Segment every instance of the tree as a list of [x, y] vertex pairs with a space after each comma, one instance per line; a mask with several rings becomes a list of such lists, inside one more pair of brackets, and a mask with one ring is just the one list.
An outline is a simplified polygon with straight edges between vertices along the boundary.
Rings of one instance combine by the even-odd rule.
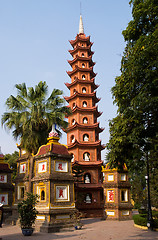
[[9, 165], [12, 170], [13, 170], [12, 179], [15, 179], [17, 171], [17, 162], [16, 161], [19, 156], [19, 153], [17, 151], [13, 151], [15, 152], [11, 154], [5, 154], [4, 156], [5, 160]]
[[[112, 89], [112, 93], [114, 100], [114, 104], [116, 104], [118, 108], [118, 116], [110, 122], [110, 139], [107, 145], [108, 150], [107, 159], [110, 162], [111, 166], [116, 166], [120, 167], [125, 162], [130, 171], [138, 174], [147, 167], [149, 162], [149, 167], [155, 174], [158, 156], [158, 120], [158, 58], [158, 7], [157, 0], [131, 0], [130, 3], [133, 7], [132, 12], [133, 19], [129, 23], [127, 27], [123, 32], [123, 34], [126, 44], [121, 63], [121, 75], [115, 78], [115, 85]], [[154, 190], [158, 192], [158, 187]]]
[[31, 229], [33, 224], [34, 224], [37, 216], [38, 212], [35, 207], [38, 201], [38, 197], [40, 197], [36, 194], [35, 196], [33, 193], [28, 193], [27, 191], [26, 195], [26, 199], [18, 203], [18, 209], [20, 221], [20, 224], [22, 229]]
[[20, 84], [16, 84], [16, 88], [18, 92], [16, 97], [12, 95], [7, 99], [6, 104], [8, 110], [10, 110], [2, 115], [2, 125], [6, 125], [4, 126], [11, 130], [15, 139], [20, 138], [20, 146], [29, 152], [35, 154], [40, 146], [48, 141], [47, 140], [48, 134], [51, 130], [52, 125], [55, 123], [60, 127], [66, 128], [68, 123], [65, 120], [65, 115], [70, 113], [70, 109], [64, 106], [64, 99], [60, 97], [63, 92], [58, 89], [54, 89], [47, 99], [48, 87], [46, 82], [40, 82], [34, 87], [36, 88], [31, 87], [27, 89], [25, 83]]
[[68, 124], [65, 120], [65, 116], [70, 113], [70, 109], [64, 105], [65, 100], [59, 96], [64, 93], [58, 89], [54, 89], [47, 99], [48, 87], [46, 83], [41, 81], [34, 87], [36, 88], [31, 87], [27, 89], [25, 83], [20, 84], [16, 84], [16, 88], [18, 92], [16, 97], [12, 95], [6, 100], [6, 106], [9, 111], [4, 113], [2, 116], [2, 125], [13, 131], [12, 132], [14, 139], [20, 139], [20, 148], [25, 149], [29, 155], [30, 164], [29, 185], [29, 192], [31, 192], [32, 188], [31, 180], [33, 172], [33, 155], [31, 154], [36, 154], [39, 147], [47, 142], [48, 133], [50, 132], [53, 124], [56, 124], [60, 127], [66, 128]]

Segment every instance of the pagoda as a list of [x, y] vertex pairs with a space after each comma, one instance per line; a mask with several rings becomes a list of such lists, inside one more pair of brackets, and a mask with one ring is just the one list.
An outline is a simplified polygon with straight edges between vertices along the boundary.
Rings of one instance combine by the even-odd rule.
[[68, 61], [73, 71], [68, 71], [67, 73], [71, 79], [71, 83], [64, 83], [70, 91], [70, 96], [65, 98], [72, 110], [72, 114], [68, 118], [69, 127], [66, 129], [67, 135], [67, 142], [68, 150], [72, 155], [72, 165], [74, 169], [77, 165], [77, 168], [84, 172], [77, 178], [75, 185], [76, 201], [76, 208], [83, 213], [83, 216], [88, 217], [98, 217], [103, 215], [104, 201], [104, 197], [102, 185], [102, 173], [101, 168], [102, 164], [101, 157], [101, 152], [104, 148], [99, 139], [99, 135], [104, 129], [99, 127], [99, 122], [97, 122], [97, 118], [101, 115], [96, 104], [101, 100], [96, 95], [96, 90], [99, 86], [95, 84], [95, 79], [96, 73], [94, 73], [93, 68], [95, 64], [91, 58], [94, 53], [91, 49], [93, 43], [90, 40], [90, 36], [85, 36], [83, 25], [82, 17], [80, 14], [79, 32], [74, 40], [71, 40], [70, 43], [73, 49], [69, 51], [73, 59]]

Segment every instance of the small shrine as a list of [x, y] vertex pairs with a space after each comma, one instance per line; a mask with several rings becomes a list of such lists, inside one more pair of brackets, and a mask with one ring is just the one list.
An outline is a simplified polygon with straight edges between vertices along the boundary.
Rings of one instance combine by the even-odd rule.
[[[15, 202], [14, 207], [17, 208], [17, 203], [25, 198], [25, 192], [31, 191], [35, 194], [39, 194], [39, 201], [36, 207], [38, 211], [38, 215], [36, 221], [36, 229], [42, 232], [53, 232], [60, 231], [60, 229], [73, 226], [74, 222], [73, 215], [76, 211], [75, 207], [74, 186], [74, 181], [71, 168], [71, 160], [72, 156], [68, 152], [68, 148], [64, 145], [59, 143], [59, 136], [54, 126], [49, 134], [48, 143], [40, 147], [36, 155], [32, 156], [33, 161], [29, 156], [24, 150], [20, 149], [20, 156], [17, 162], [18, 166], [18, 170], [16, 179], [15, 196]], [[31, 182], [31, 189], [29, 186]]]
[[12, 170], [10, 168], [8, 163], [4, 162], [4, 156], [2, 152], [1, 151], [1, 146], [0, 148], [0, 203], [3, 204], [4, 214], [4, 219], [8, 218], [12, 213], [12, 209], [13, 197], [14, 186], [13, 186], [11, 178]]
[[32, 178], [33, 188], [33, 192], [39, 194], [39, 202], [37, 206], [37, 209], [39, 213], [37, 217], [37, 221], [45, 220], [40, 229], [40, 231], [45, 232], [54, 232], [58, 231], [62, 228], [72, 226], [74, 221], [72, 217], [73, 213], [76, 212], [74, 198], [74, 181], [71, 168], [71, 160], [72, 156], [68, 152], [68, 150], [66, 146], [59, 143], [59, 136], [54, 127], [49, 135], [48, 142], [47, 144], [40, 147], [37, 154], [34, 157], [34, 177]]
[[101, 168], [103, 169], [102, 170], [104, 178], [103, 182], [105, 201], [105, 216], [107, 220], [131, 220], [132, 218], [132, 208], [130, 190], [131, 186], [129, 180], [127, 167], [125, 166], [124, 166], [122, 171], [118, 171], [117, 169], [110, 169], [109, 164], [106, 164], [106, 166]]

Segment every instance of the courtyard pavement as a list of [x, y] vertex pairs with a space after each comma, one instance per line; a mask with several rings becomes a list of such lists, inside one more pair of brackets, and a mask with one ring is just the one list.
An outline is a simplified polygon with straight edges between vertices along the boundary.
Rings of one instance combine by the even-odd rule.
[[99, 219], [92, 219], [88, 218], [90, 219], [82, 219], [82, 223], [84, 224], [83, 228], [80, 230], [74, 230], [65, 232], [53, 233], [46, 233], [34, 232], [32, 236], [26, 237], [22, 235], [21, 230], [19, 226], [3, 225], [3, 228], [0, 228], [0, 240], [27, 240], [50, 240], [54, 239], [63, 240], [136, 240], [153, 240], [158, 239], [158, 232], [144, 230], [134, 227], [134, 225], [133, 220], [125, 221], [103, 221]]

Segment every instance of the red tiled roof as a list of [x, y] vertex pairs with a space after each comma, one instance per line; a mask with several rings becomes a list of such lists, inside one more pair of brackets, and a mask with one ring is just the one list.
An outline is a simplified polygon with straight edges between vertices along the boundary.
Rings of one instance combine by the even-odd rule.
[[7, 172], [11, 172], [13, 170], [10, 169], [8, 164], [6, 163], [0, 163], [0, 172], [3, 171]]
[[45, 154], [49, 152], [57, 154], [68, 155], [69, 155], [68, 151], [66, 147], [66, 146], [59, 144], [60, 145], [51, 143], [50, 144], [41, 146], [37, 154], [35, 155], [37, 156]]

